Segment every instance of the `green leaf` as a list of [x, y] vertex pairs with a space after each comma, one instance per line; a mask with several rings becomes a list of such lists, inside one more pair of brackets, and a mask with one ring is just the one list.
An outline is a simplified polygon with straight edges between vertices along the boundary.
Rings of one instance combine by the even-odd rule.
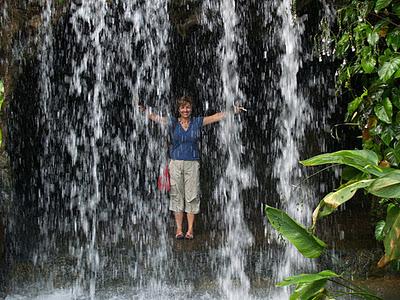
[[386, 160], [393, 166], [398, 166], [400, 163], [400, 144], [396, 142], [393, 148], [389, 147], [384, 151], [384, 155]]
[[375, 105], [374, 110], [376, 116], [383, 122], [390, 124], [392, 123], [393, 109], [392, 104], [389, 98], [386, 97], [385, 99]]
[[349, 35], [348, 33], [344, 33], [338, 42], [336, 48], [336, 53], [338, 57], [341, 57], [349, 50], [350, 46], [350, 42]]
[[400, 78], [400, 68], [399, 68], [394, 75], [394, 77], [395, 79]]
[[378, 62], [383, 65], [385, 63], [389, 61], [393, 58], [393, 53], [390, 48], [386, 48], [383, 55], [380, 55], [378, 59]]
[[391, 169], [391, 171], [386, 175], [382, 177], [377, 179], [371, 184], [367, 190], [370, 193], [376, 196], [384, 198], [400, 198], [400, 170]]
[[389, 60], [390, 61], [385, 62], [381, 68], [378, 71], [379, 78], [383, 81], [386, 82], [399, 70], [400, 66], [400, 57], [394, 57]]
[[362, 95], [356, 98], [348, 104], [347, 111], [347, 118], [345, 119], [350, 119], [355, 111], [356, 111], [359, 106], [362, 102], [364, 98], [368, 95], [368, 91], [366, 88]]
[[400, 207], [393, 204], [388, 205], [387, 215], [386, 222], [385, 226], [383, 230], [385, 235], [384, 244], [385, 250], [385, 254], [378, 263], [378, 267], [383, 267], [390, 262], [394, 260], [400, 259]]
[[315, 225], [318, 219], [328, 215], [335, 211], [339, 206], [350, 200], [359, 189], [369, 187], [376, 179], [369, 179], [367, 180], [361, 180], [343, 185], [336, 191], [330, 193], [323, 198], [313, 213], [313, 225]]
[[386, 38], [386, 40], [388, 47], [392, 47], [396, 52], [400, 47], [400, 30], [395, 30], [390, 32], [389, 32]]
[[379, 34], [377, 32], [373, 31], [374, 32], [369, 33], [367, 37], [367, 39], [368, 43], [372, 46], [376, 45], [377, 41], [378, 43], [379, 38]]
[[318, 155], [306, 160], [299, 162], [305, 166], [315, 166], [327, 164], [342, 164], [353, 167], [361, 171], [380, 177], [387, 173], [388, 171], [379, 167], [378, 164], [379, 160], [377, 154], [370, 150], [340, 150], [340, 151]]
[[384, 233], [384, 229], [386, 222], [382, 220], [378, 222], [375, 227], [375, 236], [376, 240], [381, 241], [383, 240], [385, 235]]
[[389, 147], [391, 142], [394, 138], [394, 133], [391, 127], [390, 126], [386, 128], [380, 135], [381, 140], [383, 141], [385, 145]]
[[391, 0], [377, 0], [376, 3], [375, 8], [375, 12], [378, 12], [384, 8], [385, 8], [393, 1]]
[[372, 31], [372, 27], [368, 23], [362, 22], [361, 21], [354, 29], [355, 34], [356, 32], [356, 40], [362, 40], [368, 36]]
[[294, 292], [290, 297], [289, 300], [302, 300], [319, 298], [321, 297], [317, 297], [322, 294], [326, 294], [326, 291], [325, 286], [327, 282], [326, 278], [321, 280], [315, 281], [311, 283], [305, 284], [299, 284]]
[[363, 57], [361, 60], [361, 65], [365, 73], [368, 74], [372, 73], [375, 70], [376, 60], [373, 56], [368, 56], [370, 57]]
[[319, 257], [326, 247], [326, 244], [312, 234], [301, 225], [292, 219], [284, 212], [278, 209], [269, 206], [265, 206], [265, 212], [269, 221], [274, 228], [294, 245], [302, 255], [308, 258], [314, 258]]
[[341, 277], [341, 276], [337, 274], [330, 270], [325, 270], [318, 273], [312, 274], [302, 274], [291, 276], [286, 278], [282, 281], [276, 284], [276, 286], [281, 287], [296, 284], [300, 284], [309, 283], [320, 280]]
[[342, 171], [341, 175], [341, 179], [345, 181], [349, 181], [359, 177], [363, 174], [366, 174], [361, 172], [357, 169], [352, 167], [346, 166], [345, 166]]

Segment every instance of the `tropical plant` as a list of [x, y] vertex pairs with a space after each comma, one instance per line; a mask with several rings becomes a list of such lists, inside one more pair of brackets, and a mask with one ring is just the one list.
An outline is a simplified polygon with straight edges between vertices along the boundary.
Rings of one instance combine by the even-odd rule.
[[[291, 285], [297, 285], [289, 300], [328, 299], [334, 299], [334, 297], [351, 294], [349, 295], [357, 296], [366, 299], [381, 299], [365, 289], [354, 284], [343, 276], [336, 273], [330, 270], [325, 270], [315, 274], [301, 274], [289, 277], [278, 283], [277, 286], [281, 287]], [[296, 247], [303, 256], [310, 258], [318, 258], [324, 251], [327, 245], [318, 238], [310, 231], [295, 221], [284, 212], [278, 209], [269, 206], [265, 206], [265, 212], [272, 226]], [[337, 286], [342, 288], [334, 290], [327, 287], [328, 282], [332, 283]]]
[[316, 166], [328, 164], [339, 164], [344, 165], [353, 172], [350, 179], [342, 184], [337, 190], [330, 193], [322, 199], [313, 213], [313, 229], [317, 220], [332, 213], [340, 206], [352, 198], [359, 189], [363, 190], [367, 193], [381, 198], [386, 199], [387, 211], [386, 221], [379, 221], [376, 231], [376, 235], [379, 240], [383, 240], [385, 249], [385, 254], [378, 263], [378, 267], [385, 267], [388, 263], [400, 259], [400, 241], [399, 237], [400, 227], [400, 170], [393, 168], [379, 166], [379, 159], [376, 153], [370, 150], [344, 150], [332, 153], [322, 154], [301, 162], [305, 166]]
[[400, 163], [400, 65], [400, 2], [389, 0], [345, 0], [345, 5], [337, 10], [337, 16], [339, 31], [337, 37], [335, 52], [336, 58], [341, 59], [342, 63], [338, 71], [337, 84], [338, 91], [341, 96], [350, 99], [347, 109], [346, 122], [357, 123], [362, 131], [363, 148], [373, 150], [384, 163], [397, 167]]

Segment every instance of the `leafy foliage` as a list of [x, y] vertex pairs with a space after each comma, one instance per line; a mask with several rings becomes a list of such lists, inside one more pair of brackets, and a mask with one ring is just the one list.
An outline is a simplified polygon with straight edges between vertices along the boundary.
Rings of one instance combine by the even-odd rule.
[[[386, 221], [380, 221], [376, 231], [377, 240], [383, 240], [385, 245], [385, 255], [378, 264], [383, 267], [390, 261], [400, 259], [400, 253], [396, 250], [400, 243], [400, 238], [388, 233], [396, 227], [397, 222], [388, 222], [394, 218], [390, 215], [396, 208], [400, 210], [399, 202], [394, 199], [400, 199], [400, 171], [395, 169], [400, 168], [400, 11], [400, 1], [388, 0], [348, 0], [342, 8], [338, 9], [337, 16], [339, 30], [336, 40], [336, 58], [341, 59], [342, 63], [338, 71], [337, 90], [344, 95], [350, 95], [349, 103], [347, 108], [346, 121], [357, 122], [362, 133], [362, 139], [363, 149], [374, 151], [376, 155], [373, 159], [370, 152], [363, 161], [357, 157], [357, 163], [350, 163], [347, 156], [340, 161], [332, 154], [326, 154], [304, 161], [303, 164], [308, 166], [322, 164], [321, 157], [327, 162], [327, 156], [332, 160], [328, 163], [343, 164], [359, 170], [357, 177], [347, 178], [348, 182], [341, 186], [338, 190], [327, 195], [319, 204], [313, 215], [314, 225], [317, 219], [331, 213], [339, 206], [350, 199], [359, 188], [368, 193], [384, 199], [391, 199], [393, 207], [389, 205]], [[366, 154], [358, 151], [357, 156]]]
[[[322, 154], [301, 162], [303, 165], [312, 166], [323, 165], [329, 163], [338, 163], [352, 167], [363, 173], [361, 176], [355, 176], [347, 182], [343, 184], [335, 191], [330, 193], [323, 198], [313, 213], [313, 226], [315, 227], [317, 220], [332, 213], [341, 205], [352, 198], [360, 188], [377, 197], [395, 199], [400, 199], [400, 170], [388, 167], [384, 168], [379, 167], [376, 154], [370, 150], [343, 150], [332, 153]], [[400, 207], [392, 203], [388, 209], [387, 218], [382, 229], [382, 222], [376, 231], [376, 235], [379, 240], [384, 240], [385, 248], [385, 255], [381, 260], [378, 265], [383, 266], [394, 260], [400, 259]]]
[[[276, 284], [279, 287], [291, 285], [297, 285], [289, 300], [318, 299], [332, 299], [335, 295], [326, 288], [327, 282], [331, 281], [336, 285], [342, 286], [349, 290], [350, 294], [359, 296], [365, 299], [376, 299], [381, 300], [381, 298], [373, 295], [363, 288], [356, 286], [350, 281], [343, 277], [329, 270], [325, 270], [315, 274], [301, 274], [289, 277]], [[321, 241], [301, 225], [291, 218], [284, 212], [278, 209], [266, 205], [265, 212], [271, 224], [276, 230], [290, 241], [303, 255], [311, 253], [311, 255], [305, 256], [316, 258], [321, 255], [326, 246], [324, 242]], [[319, 248], [319, 251], [311, 251], [310, 246]]]
[[363, 148], [373, 150], [381, 160], [385, 160], [396, 168], [400, 163], [400, 92], [398, 87], [400, 82], [400, 2], [388, 0], [369, 0], [365, 1], [349, 0], [346, 5], [337, 10], [337, 16], [339, 28], [336, 46], [336, 57], [343, 60], [338, 72], [338, 90], [351, 96], [347, 111], [346, 121], [357, 122], [363, 133]]
[[265, 206], [265, 212], [272, 226], [293, 244], [299, 251], [304, 256], [308, 258], [314, 258], [319, 257], [326, 247], [326, 244], [315, 236], [302, 226], [289, 217], [285, 212], [269, 206]]

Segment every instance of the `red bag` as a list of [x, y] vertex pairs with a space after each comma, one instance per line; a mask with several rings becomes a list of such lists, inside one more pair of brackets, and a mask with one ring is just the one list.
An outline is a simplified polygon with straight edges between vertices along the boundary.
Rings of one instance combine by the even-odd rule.
[[165, 192], [169, 192], [170, 190], [170, 176], [168, 167], [168, 163], [165, 167], [164, 171], [162, 173], [158, 178], [157, 182], [157, 186], [159, 190]]

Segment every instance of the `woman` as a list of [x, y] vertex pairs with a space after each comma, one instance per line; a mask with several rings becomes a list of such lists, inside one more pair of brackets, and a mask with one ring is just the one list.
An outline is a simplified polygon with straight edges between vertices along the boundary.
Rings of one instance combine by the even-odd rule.
[[[179, 118], [172, 117], [168, 119], [152, 113], [148, 113], [147, 116], [152, 121], [169, 126], [170, 139], [171, 143], [169, 151], [170, 157], [169, 167], [171, 188], [170, 193], [170, 210], [174, 212], [176, 227], [176, 239], [186, 239], [190, 240], [194, 238], [193, 231], [193, 227], [195, 219], [195, 215], [199, 213], [200, 209], [199, 188], [199, 148], [198, 146], [201, 135], [201, 128], [203, 126], [218, 122], [224, 118], [226, 114], [225, 112], [219, 112], [210, 116], [202, 117], [192, 117], [192, 99], [186, 95], [178, 99], [177, 103]], [[182, 227], [184, 216], [186, 212], [188, 226], [186, 234], [184, 236]], [[241, 107], [235, 107], [233, 112], [238, 113], [244, 109]], [[141, 112], [146, 110], [142, 105], [140, 107]]]

